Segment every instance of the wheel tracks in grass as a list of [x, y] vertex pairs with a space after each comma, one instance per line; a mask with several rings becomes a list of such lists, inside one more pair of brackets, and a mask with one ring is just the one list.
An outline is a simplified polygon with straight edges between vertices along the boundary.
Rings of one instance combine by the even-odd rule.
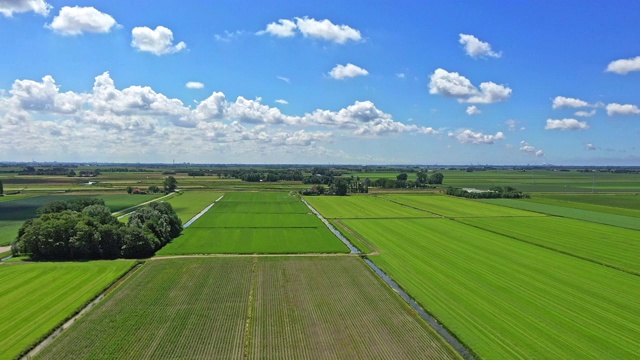
[[373, 195], [374, 197], [400, 205], [406, 207], [425, 212], [433, 215], [437, 217], [443, 218], [446, 217], [440, 214], [429, 211], [422, 208], [415, 207], [392, 199], [389, 199], [385, 197], [380, 197], [377, 195]]

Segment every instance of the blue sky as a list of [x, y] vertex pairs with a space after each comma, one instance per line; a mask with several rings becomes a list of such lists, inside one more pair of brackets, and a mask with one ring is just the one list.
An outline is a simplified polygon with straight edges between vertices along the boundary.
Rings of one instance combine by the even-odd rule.
[[0, 0], [0, 161], [82, 161], [147, 162], [369, 164], [489, 164], [640, 165], [640, 108], [640, 4], [636, 1], [597, 2], [571, 1], [476, 1], [472, 2], [372, 1], [275, 1], [267, 6], [261, 1], [106, 1]]

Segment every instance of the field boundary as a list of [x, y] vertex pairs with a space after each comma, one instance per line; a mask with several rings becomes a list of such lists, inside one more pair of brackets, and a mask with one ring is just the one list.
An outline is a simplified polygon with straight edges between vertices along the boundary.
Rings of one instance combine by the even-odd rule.
[[35, 356], [60, 335], [65, 330], [72, 326], [77, 320], [91, 309], [102, 300], [111, 292], [116, 289], [119, 285], [144, 264], [141, 260], [132, 264], [132, 266], [123, 274], [119, 277], [115, 279], [95, 296], [76, 309], [73, 313], [63, 320], [46, 334], [27, 347], [25, 349], [22, 353], [18, 355], [15, 359], [30, 360]]
[[225, 196], [223, 195], [216, 200], [211, 204], [204, 209], [189, 220], [183, 225], [183, 229], [187, 228], [202, 216], [207, 212], [219, 201]]
[[344, 236], [325, 218], [311, 205], [303, 198], [299, 198], [326, 226], [339, 240], [343, 242], [352, 253], [357, 254], [363, 253], [356, 247]]
[[[138, 208], [143, 206], [166, 198], [174, 195], [178, 193], [177, 192], [173, 192], [173, 193], [154, 199], [144, 202], [128, 208], [114, 212], [113, 211], [112, 215], [116, 216], [118, 220], [131, 214]], [[119, 213], [123, 213], [125, 214], [117, 215], [117, 214], [121, 214]]]
[[[563, 250], [557, 249], [553, 247], [537, 243], [522, 239], [517, 238], [513, 236], [501, 233], [497, 231], [487, 229], [480, 226], [470, 224], [458, 221], [455, 219], [450, 219], [460, 224], [468, 226], [485, 231], [508, 238], [517, 241], [525, 243], [530, 245], [535, 246], [558, 253], [579, 259], [585, 261], [593, 263], [597, 265], [602, 266], [626, 273], [635, 276], [640, 276], [640, 273], [613, 265], [595, 260], [584, 256], [577, 255], [567, 251]], [[561, 216], [549, 215], [549, 217], [566, 218]], [[575, 219], [568, 218], [572, 220], [577, 220]], [[578, 221], [584, 221], [583, 219]]]
[[436, 213], [429, 211], [428, 210], [416, 207], [403, 203], [399, 202], [395, 200], [386, 198], [383, 196], [373, 195], [373, 197], [382, 199], [383, 200], [391, 202], [396, 204], [410, 208], [428, 213], [437, 216], [435, 217], [445, 218], [445, 216], [441, 214]]
[[435, 332], [442, 337], [445, 342], [450, 346], [463, 358], [469, 360], [474, 360], [475, 357], [472, 351], [467, 347], [451, 332], [432, 315], [428, 312], [414, 299], [394, 280], [388, 275], [371, 260], [365, 257], [362, 258], [365, 263], [378, 277], [382, 281], [401, 297], [401, 299], [416, 312], [418, 316], [424, 320], [431, 328]]

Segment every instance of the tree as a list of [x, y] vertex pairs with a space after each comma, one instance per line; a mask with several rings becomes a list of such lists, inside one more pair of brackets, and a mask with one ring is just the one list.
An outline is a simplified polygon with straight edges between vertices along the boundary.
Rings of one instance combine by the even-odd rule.
[[406, 181], [408, 179], [408, 175], [406, 173], [402, 173], [397, 176], [397, 180]]
[[127, 186], [127, 192], [128, 194], [132, 194], [133, 190], [133, 187], [129, 186], [128, 188]]
[[169, 177], [165, 178], [163, 185], [164, 189], [164, 192], [167, 193], [173, 192], [175, 191], [177, 187], [177, 183], [176, 179], [172, 176], [167, 176]]
[[3, 195], [3, 184], [1, 180], [0, 181], [0, 195]]
[[429, 178], [429, 184], [442, 184], [444, 177], [445, 176], [441, 173], [433, 173]]

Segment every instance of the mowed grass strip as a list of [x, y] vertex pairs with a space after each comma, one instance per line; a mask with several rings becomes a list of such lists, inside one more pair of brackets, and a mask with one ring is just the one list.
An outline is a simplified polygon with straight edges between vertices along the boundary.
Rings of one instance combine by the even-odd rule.
[[434, 217], [436, 216], [428, 212], [406, 206], [395, 204], [373, 196], [309, 196], [304, 199], [326, 218], [394, 218], [417, 218]]
[[227, 213], [211, 209], [190, 226], [196, 228], [236, 228], [240, 227], [247, 228], [264, 228], [279, 227], [283, 228], [292, 227], [318, 227], [323, 224], [318, 221], [317, 217], [314, 213], [302, 214], [294, 213], [290, 214], [276, 213], [256, 213], [252, 214], [240, 213]]
[[93, 261], [89, 262], [33, 263], [8, 264], [0, 265], [0, 304], [2, 304], [0, 314], [0, 359], [11, 359], [17, 356], [27, 347], [44, 336], [115, 280], [121, 276], [133, 266], [134, 261]]
[[534, 211], [546, 214], [570, 218], [592, 222], [614, 226], [636, 230], [640, 230], [640, 218], [636, 217], [626, 216], [568, 207], [556, 205], [532, 202], [523, 200], [503, 199], [495, 199], [493, 200], [481, 200], [483, 202], [519, 209]]
[[[245, 193], [230, 193], [184, 231], [182, 235], [157, 252], [157, 256], [199, 254], [242, 254], [265, 253], [277, 254], [292, 253], [349, 253], [348, 248], [334, 235], [327, 228], [298, 198], [284, 193], [264, 193], [247, 192]], [[246, 209], [252, 211], [242, 212]]]
[[218, 199], [224, 193], [220, 192], [194, 191], [185, 191], [168, 198], [167, 202], [171, 204], [176, 213], [183, 223], [185, 223]]
[[571, 219], [555, 217], [537, 218], [473, 218], [459, 219], [460, 222], [514, 238], [573, 255], [612, 267], [617, 268], [640, 275], [640, 231], [621, 228]]
[[455, 218], [464, 217], [496, 217], [531, 216], [543, 216], [537, 213], [479, 202], [475, 200], [448, 196], [434, 195], [389, 195], [383, 197], [389, 200], [428, 211], [442, 216]]
[[257, 228], [203, 228], [191, 227], [183, 231], [183, 234], [157, 252], [156, 256], [200, 254], [252, 254], [257, 253], [280, 254], [305, 253], [349, 253], [348, 248], [320, 222], [321, 226], [309, 228], [277, 228], [273, 227]]
[[257, 285], [251, 323], [249, 359], [258, 359], [448, 359], [457, 358], [455, 354], [427, 324], [416, 316], [400, 297], [378, 279], [358, 257], [325, 257], [321, 258], [260, 258], [257, 264]]
[[251, 258], [217, 259], [194, 259], [171, 259], [147, 262], [115, 291], [79, 320], [39, 354], [38, 359], [243, 359], [245, 340], [244, 335], [247, 312], [247, 301], [252, 281]]
[[341, 221], [372, 242], [381, 254], [370, 258], [480, 357], [488, 359], [526, 358], [545, 358], [564, 359], [573, 358], [628, 359], [635, 358], [640, 352], [640, 282], [636, 276], [469, 226], [447, 219], [429, 220], [347, 220]]
[[420, 358], [446, 359], [455, 358], [455, 354], [389, 289], [368, 270], [359, 258], [281, 258], [213, 258], [169, 259], [149, 261], [116, 290], [62, 334], [38, 355], [38, 359], [232, 359], [255, 358], [264, 359], [345, 358], [410, 359]]
[[526, 200], [528, 201], [562, 206], [607, 213], [626, 216], [636, 217], [640, 218], [640, 196], [636, 195], [584, 194], [579, 195], [567, 194], [536, 194], [533, 198]]

